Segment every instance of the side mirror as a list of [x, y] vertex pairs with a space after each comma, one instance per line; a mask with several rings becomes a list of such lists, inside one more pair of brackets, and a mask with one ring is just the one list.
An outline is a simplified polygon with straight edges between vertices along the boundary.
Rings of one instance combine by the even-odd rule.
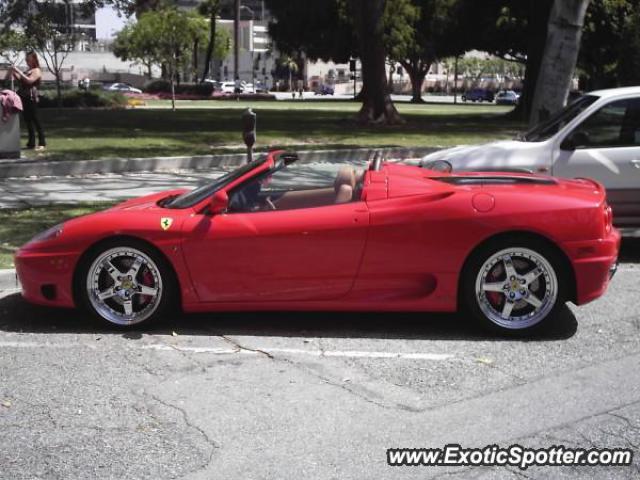
[[229, 199], [227, 194], [224, 190], [220, 190], [215, 193], [211, 199], [209, 207], [209, 212], [214, 215], [219, 214], [225, 213], [227, 211], [229, 203]]
[[589, 136], [586, 132], [582, 131], [575, 131], [568, 136], [567, 136], [560, 146], [561, 149], [571, 151], [576, 149], [580, 147], [588, 146], [589, 142]]

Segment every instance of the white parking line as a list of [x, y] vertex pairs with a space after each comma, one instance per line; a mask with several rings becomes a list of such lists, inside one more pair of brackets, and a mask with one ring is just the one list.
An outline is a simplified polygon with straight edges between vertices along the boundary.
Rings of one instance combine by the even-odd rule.
[[96, 350], [96, 346], [91, 344], [69, 343], [30, 342], [31, 341], [0, 341], [0, 348], [36, 348], [38, 349], [45, 348], [68, 349], [82, 347]]
[[423, 353], [417, 352], [408, 353], [396, 352], [368, 351], [351, 351], [329, 350], [313, 350], [282, 348], [269, 348], [251, 347], [251, 349], [231, 349], [183, 346], [163, 344], [152, 344], [143, 346], [140, 348], [161, 351], [165, 351], [176, 350], [181, 352], [223, 354], [240, 353], [256, 355], [257, 354], [268, 354], [303, 355], [318, 357], [336, 357], [359, 358], [390, 358], [420, 360], [439, 361], [451, 359], [455, 356], [451, 354]]
[[[186, 346], [163, 344], [146, 344], [148, 345], [133, 346], [133, 349], [160, 351], [176, 351], [195, 354], [202, 353], [221, 355], [241, 354], [256, 355], [264, 354], [303, 355], [317, 357], [343, 357], [347, 358], [400, 359], [432, 361], [442, 361], [452, 359], [455, 355], [447, 354], [412, 352], [408, 353], [398, 352], [371, 351], [313, 350], [282, 348], [223, 348]], [[94, 350], [98, 347], [92, 344], [64, 342], [58, 343], [23, 341], [0, 341], [0, 348], [12, 348], [37, 349], [50, 348], [57, 349], [88, 348]]]

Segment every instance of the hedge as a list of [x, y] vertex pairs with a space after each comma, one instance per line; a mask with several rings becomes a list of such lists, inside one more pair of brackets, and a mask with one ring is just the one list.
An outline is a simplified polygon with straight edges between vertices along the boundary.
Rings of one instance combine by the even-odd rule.
[[[191, 84], [183, 83], [179, 85], [175, 85], [175, 94], [182, 94], [207, 97], [211, 96], [214, 90], [213, 83]], [[146, 93], [170, 93], [171, 89], [169, 81], [164, 80], [153, 80], [145, 85], [143, 89]]]
[[[128, 101], [126, 97], [120, 93], [116, 92], [106, 92], [97, 90], [95, 91], [72, 90], [62, 92], [62, 106], [68, 108], [94, 108], [98, 107], [107, 108], [125, 108]], [[39, 105], [42, 108], [53, 108], [58, 107], [57, 98], [55, 92], [48, 91], [40, 96]]]

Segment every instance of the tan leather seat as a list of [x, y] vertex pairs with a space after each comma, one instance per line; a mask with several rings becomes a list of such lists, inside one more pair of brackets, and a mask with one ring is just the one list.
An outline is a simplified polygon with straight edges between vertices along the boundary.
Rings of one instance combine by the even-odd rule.
[[348, 167], [343, 167], [339, 170], [334, 182], [335, 198], [334, 203], [337, 204], [346, 203], [353, 200], [353, 194], [356, 183], [355, 169]]

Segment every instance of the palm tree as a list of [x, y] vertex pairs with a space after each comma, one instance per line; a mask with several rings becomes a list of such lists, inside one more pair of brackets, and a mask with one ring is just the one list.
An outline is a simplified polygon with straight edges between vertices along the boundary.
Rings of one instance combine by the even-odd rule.
[[216, 33], [216, 16], [218, 15], [220, 8], [221, 0], [205, 0], [199, 5], [198, 9], [200, 14], [209, 18], [209, 22], [210, 30], [203, 73], [201, 79], [201, 83], [205, 80], [209, 74], [210, 67], [214, 49]]
[[292, 79], [293, 73], [298, 72], [299, 67], [296, 61], [293, 57], [289, 56], [281, 57], [279, 62], [281, 66], [287, 68], [289, 75], [289, 91], [293, 90], [292, 89]]

